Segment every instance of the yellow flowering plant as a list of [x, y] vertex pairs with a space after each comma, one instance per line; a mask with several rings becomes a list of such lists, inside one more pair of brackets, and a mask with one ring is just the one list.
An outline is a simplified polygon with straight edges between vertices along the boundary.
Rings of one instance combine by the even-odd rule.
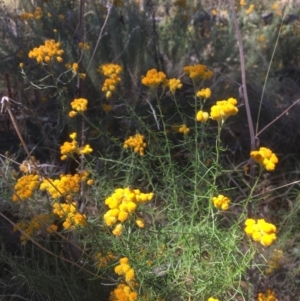
[[[284, 242], [286, 228], [295, 235], [297, 207], [290, 194], [282, 194], [288, 201], [289, 212], [274, 198], [276, 191], [282, 191], [286, 182], [274, 181], [274, 173], [262, 175], [263, 171], [279, 170], [278, 175], [291, 157], [284, 154], [285, 140], [279, 146], [274, 144], [282, 138], [277, 128], [262, 137], [260, 120], [266, 122], [272, 119], [264, 117], [266, 107], [275, 112], [284, 105], [276, 100], [287, 98], [280, 95], [285, 77], [268, 98], [264, 97], [264, 106], [257, 108], [258, 97], [252, 95], [253, 81], [266, 82], [263, 77], [273, 41], [278, 40], [270, 71], [270, 77], [291, 60], [295, 66], [299, 60], [296, 55], [281, 57], [282, 46], [292, 39], [297, 46], [298, 24], [279, 19], [285, 11], [280, 3], [264, 3], [263, 8], [271, 11], [274, 22], [265, 19], [258, 4], [245, 1], [222, 3], [217, 7], [197, 6], [196, 1], [186, 0], [170, 1], [165, 8], [162, 0], [153, 6], [141, 1], [50, 1], [43, 0], [39, 7], [21, 0], [17, 20], [9, 13], [10, 22], [3, 23], [2, 57], [3, 93], [1, 104], [1, 147], [9, 147], [9, 153], [0, 154], [1, 191], [0, 222], [10, 219], [14, 232], [19, 232], [15, 257], [0, 226], [0, 238], [4, 245], [2, 257], [8, 259], [3, 284], [14, 290], [14, 283], [5, 283], [6, 279], [28, 279], [28, 288], [22, 283], [23, 295], [47, 298], [46, 292], [50, 292], [55, 300], [68, 300], [93, 299], [97, 296], [110, 301], [144, 301], [183, 300], [196, 301], [247, 300], [272, 301], [278, 298], [272, 291], [252, 291], [254, 277], [249, 272], [268, 278], [286, 264], [284, 252], [270, 251]], [[247, 66], [239, 66], [236, 54], [242, 42], [248, 44], [244, 49]], [[18, 136], [22, 144], [17, 147], [7, 138], [12, 132]], [[233, 27], [242, 24], [240, 39], [232, 38]], [[5, 30], [11, 27], [15, 32], [16, 45]], [[257, 140], [274, 148], [255, 148]], [[235, 73], [240, 70], [247, 74], [257, 74], [249, 78]], [[279, 166], [275, 148], [284, 159]], [[287, 244], [294, 248], [296, 238]], [[251, 127], [251, 117], [258, 123]], [[281, 207], [274, 215], [274, 205]], [[280, 23], [280, 30], [272, 30]], [[287, 5], [286, 15], [291, 14]]]

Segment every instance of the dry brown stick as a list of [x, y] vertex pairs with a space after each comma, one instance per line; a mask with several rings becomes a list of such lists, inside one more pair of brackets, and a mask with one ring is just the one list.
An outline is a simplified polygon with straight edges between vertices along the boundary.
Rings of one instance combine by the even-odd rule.
[[278, 120], [285, 114], [295, 105], [300, 101], [300, 99], [297, 100], [285, 110], [272, 121], [268, 124], [256, 134], [257, 137], [263, 132], [270, 126]]
[[[241, 35], [234, 6], [233, 0], [229, 0], [232, 14], [238, 43], [239, 51], [240, 62], [242, 81], [242, 92], [246, 110], [248, 126], [249, 127], [250, 143], [251, 151], [255, 150], [256, 147], [254, 129], [249, 102], [246, 83], [246, 75], [245, 58], [243, 48], [243, 44]], [[251, 158], [250, 163], [250, 175], [249, 184], [251, 188], [254, 184], [254, 162]], [[250, 200], [248, 200], [247, 213], [248, 217], [252, 217], [252, 204]], [[253, 298], [253, 289], [251, 285], [250, 285], [248, 291], [248, 300], [251, 301]], [[249, 272], [250, 283], [253, 285], [254, 277], [252, 269], [250, 269]], [[254, 260], [251, 264], [251, 267], [253, 267]]]
[[[232, 15], [238, 42], [240, 62], [241, 69], [242, 83], [242, 91], [246, 110], [248, 126], [249, 130], [250, 140], [250, 147], [251, 147], [250, 151], [252, 151], [256, 149], [256, 138], [255, 138], [253, 122], [250, 107], [247, 90], [246, 81], [246, 76], [245, 59], [242, 39], [238, 24], [235, 10], [233, 0], [229, 0], [231, 8]], [[254, 164], [253, 160], [250, 160], [250, 187], [254, 182]], [[248, 204], [247, 212], [249, 218], [252, 216], [252, 206], [250, 201]]]

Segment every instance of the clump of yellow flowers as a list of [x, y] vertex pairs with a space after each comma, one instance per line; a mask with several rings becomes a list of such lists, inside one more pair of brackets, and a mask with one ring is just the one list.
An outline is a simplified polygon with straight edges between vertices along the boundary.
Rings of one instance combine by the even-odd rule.
[[[166, 77], [166, 74], [160, 71], [158, 73], [157, 69], [150, 69], [142, 79], [142, 84], [146, 86], [148, 86], [152, 88], [156, 88], [160, 85], [166, 86], [168, 85], [168, 81]], [[175, 87], [173, 84], [172, 88], [174, 89]], [[178, 82], [177, 86], [180, 85]]]
[[250, 218], [245, 221], [245, 233], [255, 241], [259, 242], [261, 245], [266, 246], [270, 246], [276, 239], [276, 234], [275, 234], [277, 230], [275, 225], [268, 223], [263, 219], [258, 219], [256, 222], [255, 220]]
[[78, 47], [85, 51], [91, 50], [90, 49], [90, 47], [88, 43], [84, 42], [79, 42], [78, 46], [80, 46]]
[[23, 20], [36, 19], [38, 19], [36, 20], [41, 19], [42, 15], [43, 15], [42, 10], [42, 8], [40, 7], [36, 7], [34, 12], [32, 13], [25, 12], [20, 15], [20, 18]]
[[85, 145], [81, 147], [78, 146], [78, 142], [76, 141], [77, 135], [75, 132], [69, 135], [69, 137], [73, 140], [70, 142], [64, 142], [64, 143], [60, 148], [61, 155], [61, 160], [66, 160], [68, 156], [72, 155], [73, 154], [80, 154], [78, 155], [90, 154], [93, 150], [90, 146], [89, 144]]
[[43, 213], [38, 215], [34, 217], [28, 222], [19, 222], [14, 226], [13, 231], [14, 232], [18, 231], [19, 229], [23, 231], [25, 234], [20, 234], [21, 245], [26, 245], [28, 238], [27, 236], [32, 237], [36, 232], [42, 228], [43, 228], [47, 227], [45, 226], [51, 224], [47, 229], [49, 233], [48, 228], [50, 227], [53, 229], [56, 227], [57, 230], [57, 226], [53, 224], [54, 218], [53, 214], [47, 214]]
[[181, 126], [180, 126], [178, 130], [179, 133], [184, 133], [182, 134], [186, 135], [190, 132], [190, 128], [188, 128], [185, 124]]
[[208, 112], [205, 112], [201, 110], [197, 112], [196, 119], [198, 122], [206, 122], [208, 120], [209, 116]]
[[[118, 236], [122, 235], [123, 227], [122, 223], [126, 221], [132, 214], [136, 209], [138, 205], [151, 201], [154, 195], [153, 193], [141, 193], [139, 189], [134, 189], [127, 188], [123, 189], [121, 188], [117, 188], [114, 193], [105, 200], [105, 204], [110, 208], [104, 215], [104, 219], [107, 226], [116, 226], [112, 232], [114, 235]], [[140, 228], [144, 228], [144, 223], [142, 219], [137, 219], [136, 223]]]
[[210, 88], [206, 88], [199, 90], [196, 94], [196, 96], [200, 98], [201, 97], [206, 99], [210, 97], [211, 96], [211, 92]]
[[176, 94], [175, 93], [177, 89], [181, 89], [182, 88], [182, 84], [180, 80], [181, 79], [172, 78], [174, 79], [169, 79], [168, 84], [170, 90], [172, 94]]
[[59, 42], [54, 42], [56, 41], [52, 39], [50, 40], [46, 40], [44, 44], [38, 47], [36, 47], [28, 53], [29, 58], [35, 59], [39, 63], [46, 63], [50, 62], [55, 56], [58, 62], [62, 62], [64, 60], [60, 57], [64, 52], [64, 50], [60, 49], [61, 43]]
[[261, 148], [257, 151], [252, 151], [250, 154], [251, 157], [258, 163], [267, 170], [269, 171], [273, 171], [275, 168], [275, 163], [276, 165], [278, 163], [278, 159], [276, 155], [269, 149], [265, 147], [259, 147]]
[[189, 66], [185, 66], [183, 69], [186, 74], [192, 79], [195, 80], [199, 79], [203, 79], [203, 80], [211, 78], [213, 76], [213, 72], [206, 67], [205, 65], [197, 64], [198, 65]]
[[78, 112], [83, 112], [87, 110], [88, 100], [84, 98], [78, 98], [76, 99], [75, 99], [71, 102], [71, 106], [73, 110], [69, 112], [69, 117], [73, 117], [77, 115]]
[[216, 101], [216, 105], [212, 106], [211, 109], [210, 115], [211, 119], [223, 122], [230, 116], [237, 114], [238, 110], [237, 106], [236, 108], [237, 102], [238, 101], [234, 98], [230, 98], [227, 100]]
[[212, 297], [210, 297], [207, 301], [218, 301], [220, 300]]
[[63, 227], [66, 229], [75, 229], [75, 227], [81, 226], [85, 226], [86, 224], [86, 215], [81, 213], [77, 211], [76, 204], [76, 202], [68, 203], [59, 203], [55, 202], [52, 206], [53, 206], [53, 213], [57, 215], [61, 218], [66, 219], [63, 223]]
[[121, 283], [122, 284], [118, 284], [117, 288], [114, 289], [110, 294], [109, 301], [118, 301], [122, 300], [127, 301], [136, 301], [137, 299], [137, 293], [133, 291], [132, 291], [131, 287], [125, 284]]
[[24, 201], [32, 196], [34, 191], [38, 188], [40, 182], [39, 179], [39, 175], [30, 174], [28, 175], [24, 175], [18, 179], [16, 185], [15, 183], [14, 189], [16, 190], [16, 194], [13, 194], [12, 199], [15, 203], [16, 202], [20, 200]]
[[52, 198], [56, 199], [62, 197], [62, 196], [66, 197], [67, 200], [71, 200], [73, 195], [79, 192], [80, 190], [80, 185], [81, 181], [86, 180], [87, 174], [87, 172], [82, 172], [84, 173], [71, 175], [72, 174], [62, 174], [59, 179], [44, 179], [40, 186], [40, 190], [42, 191], [46, 191], [50, 194]]
[[272, 290], [268, 289], [267, 289], [265, 293], [259, 293], [258, 295], [258, 299], [256, 300], [261, 301], [278, 301], [278, 299], [277, 299], [275, 294]]
[[247, 10], [246, 11], [247, 16], [248, 15], [252, 13], [255, 7], [255, 5], [254, 4], [250, 4]]
[[119, 260], [119, 262], [120, 264], [116, 266], [114, 270], [116, 274], [117, 274], [120, 276], [124, 276], [125, 278], [126, 283], [130, 283], [130, 282], [134, 281], [135, 275], [134, 269], [129, 265], [129, 259], [126, 257], [124, 257]]
[[126, 284], [122, 283], [117, 286], [117, 288], [112, 291], [110, 295], [109, 301], [118, 301], [122, 300], [127, 301], [136, 301], [138, 296], [136, 292], [133, 289], [134, 286], [136, 286], [135, 277], [135, 272], [133, 268], [129, 265], [129, 261], [127, 257], [124, 257], [119, 260], [119, 265], [116, 266], [114, 270], [116, 274], [125, 278], [125, 280]]
[[144, 142], [144, 136], [140, 134], [136, 134], [135, 136], [131, 136], [127, 139], [124, 142], [123, 146], [125, 149], [130, 148], [132, 148], [135, 153], [139, 153], [140, 156], [143, 156], [144, 154], [145, 147], [147, 146], [146, 142]]
[[213, 197], [212, 199], [212, 203], [213, 202], [215, 207], [219, 209], [226, 210], [228, 210], [229, 206], [230, 200], [229, 198], [224, 196], [224, 195], [219, 194], [217, 197]]
[[112, 92], [115, 91], [116, 86], [121, 80], [120, 76], [118, 75], [122, 72], [122, 68], [120, 65], [116, 64], [104, 64], [100, 66], [99, 66], [97, 70], [99, 72], [103, 74], [104, 74], [104, 76], [108, 77], [104, 82], [102, 89], [103, 92], [106, 92], [106, 98], [110, 98], [112, 96]]

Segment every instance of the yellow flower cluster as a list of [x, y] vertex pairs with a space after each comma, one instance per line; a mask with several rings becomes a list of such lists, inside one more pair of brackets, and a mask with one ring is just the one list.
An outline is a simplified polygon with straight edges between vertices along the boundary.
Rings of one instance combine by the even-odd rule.
[[172, 94], [176, 94], [175, 93], [177, 89], [181, 89], [182, 88], [182, 84], [180, 80], [181, 79], [172, 78], [174, 79], [170, 79], [168, 82], [168, 85], [170, 90]]
[[77, 211], [76, 205], [76, 201], [69, 204], [65, 203], [59, 203], [55, 202], [53, 205], [53, 213], [57, 215], [61, 218], [66, 219], [63, 223], [63, 227], [66, 229], [73, 229], [76, 227], [81, 226], [85, 226], [86, 224], [86, 215], [81, 213]]
[[99, 269], [103, 267], [106, 267], [109, 263], [111, 261], [115, 259], [115, 256], [110, 252], [105, 256], [104, 257], [101, 253], [97, 253], [95, 257], [95, 259], [97, 263], [96, 262], [96, 267]]
[[129, 265], [129, 261], [127, 257], [124, 257], [119, 260], [119, 265], [116, 266], [114, 270], [116, 274], [125, 278], [125, 280], [126, 284], [119, 284], [115, 290], [111, 292], [110, 296], [109, 301], [136, 301], [138, 296], [137, 293], [131, 289], [137, 285], [135, 281], [135, 272], [133, 268]]
[[78, 69], [79, 67], [78, 63], [74, 62], [76, 63], [74, 63], [71, 65], [70, 63], [66, 63], [65, 66], [67, 69], [71, 69], [73, 74], [75, 75], [78, 74], [79, 78], [84, 79], [86, 78], [86, 74], [84, 73], [78, 73]]
[[44, 179], [40, 186], [40, 190], [45, 191], [47, 191], [51, 196], [51, 197], [55, 199], [60, 197], [65, 196], [67, 200], [71, 200], [73, 195], [79, 192], [80, 190], [80, 182], [86, 179], [87, 174], [85, 173], [84, 173], [80, 175], [78, 174], [73, 174], [75, 175], [68, 174], [64, 175], [64, 174], [60, 175], [60, 179]]
[[226, 100], [217, 101], [216, 105], [212, 106], [210, 115], [213, 120], [222, 121], [223, 121], [230, 116], [237, 114], [238, 110], [237, 106], [236, 108], [237, 102], [238, 101], [234, 98], [228, 98], [230, 99]]
[[184, 133], [182, 134], [186, 135], [190, 132], [190, 128], [188, 128], [185, 124], [181, 126], [180, 126], [178, 130], [179, 133]]
[[36, 7], [34, 12], [32, 13], [25, 12], [20, 15], [21, 20], [37, 19], [41, 19], [42, 15], [43, 15], [42, 10], [42, 8], [40, 7]]
[[79, 42], [79, 44], [78, 44], [80, 49], [88, 51], [89, 49], [90, 51], [90, 47], [88, 43], [84, 42]]
[[90, 146], [89, 144], [79, 147], [77, 141], [76, 142], [77, 134], [75, 133], [73, 133], [68, 136], [72, 139], [72, 142], [64, 142], [64, 143], [60, 148], [61, 155], [61, 160], [66, 160], [68, 156], [68, 155], [77, 154], [83, 155], [86, 154], [90, 154], [93, 150]]
[[132, 291], [131, 287], [127, 285], [123, 284], [118, 284], [117, 288], [114, 289], [110, 294], [109, 301], [136, 301], [138, 296], [136, 292]]
[[123, 146], [125, 149], [130, 148], [132, 148], [134, 152], [139, 153], [140, 156], [143, 156], [145, 148], [147, 145], [144, 141], [144, 136], [140, 134], [136, 134], [135, 136], [131, 136], [127, 139], [124, 141], [124, 145]]
[[[32, 237], [35, 233], [38, 230], [46, 226], [43, 224], [52, 224], [54, 220], [54, 216], [51, 214], [41, 214], [34, 217], [28, 222], [19, 222], [15, 224], [17, 225], [13, 227], [13, 232], [19, 231], [18, 227], [19, 228], [26, 233], [28, 236]], [[21, 244], [24, 245], [27, 243], [28, 239], [26, 235], [22, 234], [20, 236]]]
[[263, 219], [259, 219], [256, 221], [253, 219], [247, 219], [245, 222], [245, 233], [255, 241], [259, 242], [261, 245], [266, 246], [270, 246], [276, 239], [276, 228], [274, 224], [268, 223]]
[[[114, 193], [105, 200], [105, 204], [110, 208], [104, 215], [104, 219], [107, 226], [111, 226], [116, 225], [112, 233], [117, 236], [121, 236], [123, 229], [122, 223], [126, 221], [136, 209], [138, 205], [151, 201], [154, 195], [153, 193], [141, 193], [139, 189], [134, 190], [129, 188], [121, 189], [123, 188], [117, 188]], [[137, 225], [142, 228], [144, 227], [144, 223], [141, 219], [137, 219], [136, 222]]]
[[168, 81], [166, 77], [165, 73], [164, 73], [160, 71], [158, 73], [157, 69], [152, 69], [148, 71], [147, 70], [146, 77], [145, 75], [142, 79], [142, 84], [146, 86], [148, 86], [152, 88], [157, 88], [161, 83], [163, 86], [167, 86], [168, 85]]
[[210, 297], [207, 301], [218, 301], [220, 300], [212, 297]]
[[66, 160], [68, 155], [75, 153], [79, 154], [78, 153], [79, 150], [77, 140], [76, 142], [77, 134], [75, 133], [73, 133], [68, 136], [72, 139], [72, 142], [64, 142], [64, 144], [60, 147], [60, 151], [62, 155], [61, 158], [61, 160]]
[[249, 5], [249, 6], [247, 10], [246, 11], [247, 16], [248, 15], [252, 13], [255, 7], [255, 6], [256, 5], [253, 4]]
[[116, 64], [106, 64], [99, 66], [97, 70], [105, 76], [108, 77], [104, 82], [102, 89], [103, 92], [106, 92], [106, 98], [110, 98], [112, 94], [112, 93], [115, 89], [117, 84], [121, 81], [121, 79], [119, 75], [122, 71], [122, 67], [120, 65]]
[[240, 0], [240, 6], [245, 6], [246, 4], [245, 0]]
[[183, 69], [186, 74], [192, 79], [194, 80], [199, 79], [203, 79], [203, 80], [211, 78], [213, 76], [213, 72], [206, 67], [205, 65], [197, 64], [198, 65], [189, 66], [185, 66]]
[[76, 98], [78, 99], [74, 99], [71, 103], [71, 106], [73, 110], [69, 112], [69, 117], [73, 117], [77, 115], [78, 112], [83, 112], [87, 110], [87, 108], [88, 100], [84, 98]]
[[38, 63], [42, 63], [43, 62], [48, 63], [51, 59], [55, 57], [58, 62], [62, 62], [63, 61], [61, 57], [61, 56], [64, 52], [64, 51], [60, 49], [61, 44], [60, 42], [56, 42], [52, 39], [53, 40], [46, 40], [44, 45], [42, 45], [38, 47], [36, 47], [28, 53], [29, 58], [36, 59]]
[[22, 201], [27, 199], [31, 197], [32, 196], [34, 191], [38, 188], [40, 182], [39, 181], [39, 175], [30, 174], [28, 175], [24, 175], [18, 179], [16, 185], [15, 183], [14, 189], [16, 190], [16, 194], [13, 194], [12, 199], [15, 203], [21, 199]]
[[119, 262], [120, 264], [116, 266], [114, 270], [116, 274], [117, 274], [120, 276], [124, 276], [125, 278], [126, 283], [130, 284], [131, 282], [135, 280], [135, 274], [134, 270], [129, 264], [129, 259], [126, 257], [124, 257], [119, 260]]
[[209, 114], [208, 113], [201, 110], [197, 112], [196, 119], [198, 122], [206, 122], [208, 120], [209, 116]]
[[274, 249], [272, 254], [268, 262], [268, 266], [265, 271], [267, 275], [268, 274], [272, 274], [275, 270], [279, 269], [280, 265], [280, 260], [281, 260], [283, 256], [283, 252], [282, 250]]
[[210, 88], [204, 88], [206, 89], [202, 89], [198, 91], [196, 95], [198, 98], [203, 97], [201, 98], [206, 98], [206, 99], [210, 97], [211, 96], [211, 92]]
[[278, 162], [278, 159], [276, 155], [269, 149], [265, 147], [259, 147], [261, 148], [257, 151], [252, 151], [250, 154], [250, 155], [253, 159], [255, 161], [265, 168], [265, 169], [269, 171], [273, 171], [275, 168], [275, 164], [279, 163]]
[[226, 210], [228, 210], [229, 206], [230, 200], [229, 198], [224, 196], [224, 195], [219, 194], [217, 197], [213, 197], [212, 199], [212, 203], [213, 202], [215, 207], [219, 209]]
[[265, 293], [259, 293], [258, 295], [258, 299], [256, 300], [261, 301], [278, 301], [278, 299], [276, 297], [275, 293], [269, 289], [267, 289]]

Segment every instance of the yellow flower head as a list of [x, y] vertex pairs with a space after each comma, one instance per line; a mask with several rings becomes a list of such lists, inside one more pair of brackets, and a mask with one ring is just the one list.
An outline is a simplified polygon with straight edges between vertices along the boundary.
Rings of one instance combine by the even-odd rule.
[[39, 175], [29, 174], [28, 175], [24, 175], [20, 178], [18, 180], [14, 187], [15, 191], [16, 189], [16, 194], [13, 194], [12, 199], [15, 202], [22, 200], [23, 201], [31, 197], [36, 189], [38, 188], [40, 182], [39, 179]]
[[172, 78], [174, 79], [170, 79], [168, 82], [168, 85], [170, 90], [172, 94], [176, 94], [175, 93], [177, 89], [181, 89], [182, 88], [182, 84], [180, 80], [181, 79]]
[[261, 245], [266, 246], [270, 246], [276, 239], [276, 234], [275, 234], [277, 230], [274, 224], [268, 223], [263, 219], [260, 219], [256, 221], [253, 219], [247, 219], [245, 222], [245, 230], [244, 228], [245, 233], [255, 241], [259, 242]]
[[197, 112], [196, 119], [198, 122], [206, 122], [208, 120], [209, 116], [210, 115], [206, 112], [204, 112], [200, 110], [200, 111]]
[[252, 13], [254, 9], [255, 5], [254, 7], [254, 4], [250, 4], [252, 5], [249, 5], [248, 9], [246, 11], [247, 16], [248, 15]]
[[237, 102], [237, 100], [233, 98], [228, 98], [230, 99], [226, 100], [217, 101], [216, 105], [212, 106], [211, 109], [210, 115], [213, 120], [222, 121], [224, 121], [230, 116], [237, 114], [238, 110], [237, 106], [236, 108]]
[[278, 299], [276, 297], [275, 293], [269, 289], [267, 289], [265, 293], [262, 293], [262, 292], [258, 294], [258, 299], [256, 300], [261, 301], [278, 301]]
[[183, 125], [180, 127], [179, 126], [178, 132], [180, 133], [184, 133], [182, 134], [186, 135], [190, 132], [190, 128], [188, 128], [185, 124]]
[[29, 58], [35, 59], [39, 63], [47, 63], [55, 57], [58, 62], [62, 62], [62, 60], [61, 55], [65, 52], [59, 48], [61, 46], [60, 42], [55, 42], [55, 40], [46, 40], [44, 45], [42, 45], [38, 47], [36, 47], [28, 53]]
[[121, 66], [117, 64], [112, 64], [113, 63], [109, 64], [104, 64], [99, 66], [97, 70], [98, 70], [98, 72], [102, 73], [107, 77], [111, 77], [111, 76], [120, 74], [122, 72], [122, 68]]
[[269, 171], [273, 171], [275, 169], [275, 165], [278, 163], [278, 159], [276, 155], [269, 149], [265, 147], [261, 147], [258, 151], [252, 151], [250, 154], [250, 155], [254, 161], [258, 163], [265, 168], [265, 169]]
[[125, 149], [128, 148], [132, 148], [134, 152], [139, 153], [140, 156], [143, 156], [145, 148], [147, 145], [144, 141], [144, 136], [140, 134], [136, 134], [135, 136], [131, 136], [127, 139], [125, 141], [123, 146]]
[[83, 146], [80, 151], [80, 154], [91, 154], [89, 153], [93, 152], [93, 150], [88, 143], [87, 145]]
[[71, 103], [71, 105], [72, 109], [78, 112], [82, 112], [87, 110], [87, 108], [88, 100], [84, 98], [76, 98], [78, 99], [74, 99]]
[[202, 89], [197, 92], [196, 96], [200, 98], [200, 97], [204, 98], [208, 99], [206, 98], [210, 98], [211, 94], [211, 92], [210, 88], [204, 88], [206, 89]]
[[[152, 69], [147, 72], [146, 76], [143, 77], [142, 82], [143, 85], [148, 86], [152, 88], [156, 88], [160, 85], [162, 84], [164, 86], [168, 85], [168, 81], [166, 78], [166, 74], [160, 71], [158, 73], [157, 69]], [[171, 87], [174, 89], [174, 86]]]
[[198, 64], [199, 65], [189, 66], [185, 66], [183, 69], [186, 74], [192, 79], [194, 80], [199, 79], [203, 79], [203, 80], [211, 78], [213, 76], [213, 72], [210, 70], [204, 65]]
[[224, 196], [220, 194], [216, 197], [214, 197], [212, 198], [212, 202], [213, 202], [215, 207], [222, 210], [228, 210], [229, 205], [230, 201], [230, 199], [229, 198]]
[[[142, 193], [137, 189], [134, 190], [129, 188], [122, 189], [118, 187], [112, 195], [106, 198], [105, 203], [110, 209], [104, 214], [104, 220], [107, 226], [112, 226], [116, 225], [112, 233], [117, 236], [122, 235], [123, 227], [121, 223], [123, 223], [132, 216], [132, 214], [136, 209], [138, 205], [149, 201], [153, 199], [154, 193]], [[145, 227], [144, 226], [143, 220], [138, 218], [135, 223], [141, 228]]]
[[97, 70], [99, 72], [103, 74], [107, 77], [104, 82], [102, 87], [102, 91], [105, 92], [106, 98], [110, 98], [112, 96], [112, 92], [116, 90], [116, 86], [121, 80], [121, 79], [119, 75], [122, 71], [122, 67], [120, 65], [114, 64], [103, 64], [105, 65], [100, 65]]

